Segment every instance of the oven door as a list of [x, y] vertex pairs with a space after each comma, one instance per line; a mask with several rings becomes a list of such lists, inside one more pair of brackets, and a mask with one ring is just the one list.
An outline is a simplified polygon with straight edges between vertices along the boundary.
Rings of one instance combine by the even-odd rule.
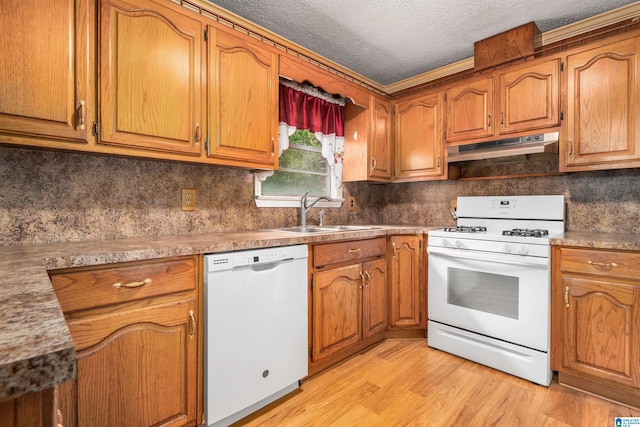
[[506, 254], [497, 254], [433, 247], [428, 247], [428, 319], [541, 351], [547, 351], [549, 346], [549, 310], [550, 278], [549, 259]]

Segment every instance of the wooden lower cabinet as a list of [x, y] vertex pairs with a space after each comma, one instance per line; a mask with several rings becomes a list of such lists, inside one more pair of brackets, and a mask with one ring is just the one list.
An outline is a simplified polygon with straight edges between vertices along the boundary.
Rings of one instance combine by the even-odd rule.
[[310, 352], [309, 375], [316, 373], [370, 345], [383, 339], [387, 323], [387, 263], [385, 257], [385, 237], [366, 240], [312, 245], [312, 262], [310, 305]]
[[[201, 424], [201, 370], [199, 366], [200, 357], [199, 298], [201, 260], [196, 256], [63, 271], [51, 273], [51, 278], [67, 320], [76, 349], [77, 378], [59, 386], [60, 406], [65, 419], [64, 426], [195, 426]], [[76, 312], [64, 309], [77, 306], [76, 298], [94, 301], [96, 305], [92, 307], [81, 307]], [[163, 290], [156, 296], [147, 296], [154, 288]]]
[[422, 266], [424, 257], [422, 247], [422, 235], [395, 235], [390, 237], [388, 260], [389, 264], [389, 330], [424, 330], [426, 318], [425, 307], [425, 298], [426, 292], [423, 279], [425, 272]]
[[57, 408], [56, 395], [55, 387], [36, 392], [27, 394], [8, 401], [0, 402], [0, 426], [5, 427], [50, 427], [54, 426], [61, 427], [63, 421], [61, 413]]
[[640, 253], [564, 247], [553, 247], [552, 329], [552, 369], [558, 371], [559, 383], [575, 387], [636, 408], [640, 408]]

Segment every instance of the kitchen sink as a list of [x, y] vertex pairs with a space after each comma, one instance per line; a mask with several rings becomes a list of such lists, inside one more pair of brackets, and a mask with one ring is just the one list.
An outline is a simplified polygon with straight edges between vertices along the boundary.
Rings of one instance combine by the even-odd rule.
[[353, 231], [364, 231], [368, 230], [379, 229], [380, 227], [365, 226], [345, 225], [330, 225], [326, 226], [297, 226], [273, 229], [273, 231], [278, 231], [296, 233], [331, 233]]

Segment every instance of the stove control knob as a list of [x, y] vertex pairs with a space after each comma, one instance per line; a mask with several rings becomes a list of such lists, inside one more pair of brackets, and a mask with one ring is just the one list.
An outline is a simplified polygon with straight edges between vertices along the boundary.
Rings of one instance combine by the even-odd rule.
[[510, 244], [504, 244], [503, 248], [503, 252], [508, 253], [510, 253], [512, 248]]
[[442, 246], [445, 247], [450, 247], [451, 245], [451, 243], [446, 239], [442, 239]]
[[523, 246], [520, 247], [518, 251], [520, 255], [527, 255], [529, 253], [529, 249], [528, 247], [523, 245]]
[[455, 240], [455, 243], [454, 244], [456, 248], [461, 248], [462, 244], [459, 240]]

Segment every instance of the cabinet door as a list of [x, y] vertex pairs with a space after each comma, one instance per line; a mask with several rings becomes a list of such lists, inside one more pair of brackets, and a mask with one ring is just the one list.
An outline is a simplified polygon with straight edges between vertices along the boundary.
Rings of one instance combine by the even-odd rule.
[[90, 135], [87, 130], [91, 127], [95, 112], [94, 90], [91, 86], [92, 66], [90, 61], [94, 36], [92, 24], [96, 14], [90, 7], [90, 2], [79, 0], [45, 0], [32, 5], [18, 0], [1, 0], [0, 5], [0, 73], [1, 77], [0, 92], [0, 139], [4, 142], [26, 142], [22, 137], [32, 137], [26, 143], [44, 146], [57, 146], [46, 139], [63, 140], [76, 143], [86, 143]]
[[197, 20], [179, 12], [174, 8], [148, 0], [136, 0], [134, 4], [119, 0], [104, 0], [101, 5], [100, 78], [101, 97], [100, 118], [100, 143], [105, 144], [196, 155], [201, 153], [200, 141], [202, 137], [202, 110], [201, 65], [203, 34], [202, 24]]
[[563, 367], [579, 374], [586, 374], [634, 387], [640, 387], [640, 287], [612, 283], [604, 281], [570, 277], [564, 277], [563, 281], [565, 308], [564, 312]]
[[278, 80], [277, 55], [259, 46], [233, 35], [208, 26], [208, 76], [209, 134], [208, 155], [222, 163], [237, 165], [277, 168]]
[[373, 335], [384, 332], [387, 324], [387, 263], [385, 259], [364, 263], [363, 267], [365, 278], [363, 293], [363, 333], [365, 339]]
[[398, 103], [395, 108], [396, 120], [395, 119], [396, 132], [395, 177], [397, 181], [405, 181], [434, 178], [439, 179], [446, 178], [443, 154], [444, 145], [442, 128], [443, 124], [443, 110], [442, 92], [437, 92], [419, 98]]
[[421, 237], [413, 235], [390, 236], [391, 251], [389, 263], [390, 267], [389, 312], [389, 324], [390, 328], [419, 329], [424, 327], [422, 313], [424, 305], [423, 301], [424, 295], [421, 286], [420, 274], [421, 270], [420, 265], [422, 258]]
[[312, 362], [317, 361], [362, 340], [362, 289], [364, 281], [364, 277], [361, 264], [357, 264], [316, 273], [313, 276], [313, 312], [312, 319], [313, 339]]
[[447, 89], [446, 93], [447, 115], [447, 125], [446, 138], [447, 142], [456, 142], [493, 136], [495, 117], [493, 117], [494, 104], [493, 97], [493, 77], [487, 78], [466, 83]]
[[371, 135], [369, 147], [369, 154], [370, 178], [379, 178], [385, 180], [390, 180], [392, 175], [391, 149], [392, 129], [392, 106], [390, 102], [371, 96], [372, 103], [371, 108]]
[[637, 80], [638, 66], [638, 39], [630, 39], [577, 53], [568, 56], [567, 61], [567, 109], [566, 138], [562, 138], [566, 145], [561, 152], [561, 167], [565, 170], [604, 169], [635, 166], [640, 166], [640, 131], [638, 127], [638, 118], [639, 84]]
[[77, 379], [60, 386], [61, 408], [65, 418], [65, 426], [105, 426], [196, 425], [197, 358], [196, 311], [196, 299], [190, 298], [184, 300], [152, 306], [145, 303], [130, 304], [128, 308], [84, 318], [70, 319], [68, 323], [76, 347], [77, 369]]
[[549, 61], [523, 67], [499, 75], [498, 95], [499, 99], [499, 133], [504, 134], [555, 126], [559, 126], [559, 58]]

